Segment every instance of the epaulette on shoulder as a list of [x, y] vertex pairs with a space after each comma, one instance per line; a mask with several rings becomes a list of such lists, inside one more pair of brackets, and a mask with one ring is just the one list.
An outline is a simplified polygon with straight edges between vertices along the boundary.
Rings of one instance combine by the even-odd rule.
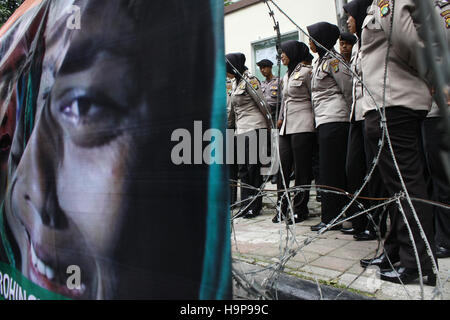
[[435, 0], [435, 5], [441, 7], [439, 8], [444, 8], [446, 6], [450, 4], [450, 2], [447, 0]]

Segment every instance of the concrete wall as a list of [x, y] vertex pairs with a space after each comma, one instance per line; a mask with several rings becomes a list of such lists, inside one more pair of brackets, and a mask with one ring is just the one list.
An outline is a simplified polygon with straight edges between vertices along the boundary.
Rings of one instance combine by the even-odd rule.
[[[251, 43], [257, 41], [276, 36], [273, 26], [273, 22], [268, 13], [268, 8], [264, 2], [260, 2], [230, 13], [225, 13], [225, 53], [240, 52], [245, 54], [247, 58], [247, 65], [252, 73], [255, 73], [252, 48]], [[284, 11], [306, 32], [306, 26], [321, 21], [326, 21], [337, 25], [336, 7], [335, 0], [275, 0], [279, 7]], [[280, 30], [282, 34], [290, 33], [298, 29], [286, 18], [269, 2], [275, 14], [275, 18], [280, 24]], [[308, 44], [307, 38], [299, 31], [300, 40]]]

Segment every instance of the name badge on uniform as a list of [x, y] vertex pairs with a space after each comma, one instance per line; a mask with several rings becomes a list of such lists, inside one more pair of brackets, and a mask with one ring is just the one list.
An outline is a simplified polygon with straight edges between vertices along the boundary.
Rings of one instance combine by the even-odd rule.
[[381, 17], [386, 17], [390, 12], [389, 1], [387, 0], [379, 0], [378, 2], [378, 6], [380, 9], [380, 13]]
[[271, 89], [271, 95], [273, 96], [277, 96], [277, 92], [278, 90], [277, 86], [273, 86], [269, 89]]
[[339, 60], [336, 59], [332, 61], [331, 60], [330, 65], [335, 73], [337, 73], [339, 70]]

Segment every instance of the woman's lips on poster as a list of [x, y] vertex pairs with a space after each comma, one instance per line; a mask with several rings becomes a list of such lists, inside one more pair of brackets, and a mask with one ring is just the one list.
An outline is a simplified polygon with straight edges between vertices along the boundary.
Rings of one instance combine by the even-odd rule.
[[71, 275], [66, 273], [67, 269], [64, 269], [64, 263], [59, 262], [58, 264], [52, 263], [48, 255], [44, 254], [41, 248], [30, 239], [28, 250], [28, 269], [31, 282], [32, 281], [38, 285], [48, 290], [70, 298], [83, 298], [87, 292], [86, 286], [82, 281], [80, 284], [80, 288], [70, 289], [66, 278]]

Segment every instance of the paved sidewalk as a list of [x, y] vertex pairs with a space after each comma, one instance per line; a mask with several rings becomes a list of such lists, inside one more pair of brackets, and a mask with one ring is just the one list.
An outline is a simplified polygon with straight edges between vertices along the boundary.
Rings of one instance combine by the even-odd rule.
[[[328, 231], [303, 248], [286, 262], [283, 275], [314, 281], [367, 296], [379, 299], [393, 299], [397, 300], [410, 299], [421, 299], [421, 287], [418, 279], [414, 284], [404, 286], [380, 280], [376, 269], [370, 268], [360, 275], [365, 270], [360, 267], [359, 260], [363, 258], [374, 258], [378, 245], [378, 241], [355, 241], [351, 235], [345, 235], [338, 231]], [[295, 250], [302, 246], [307, 237], [314, 237], [318, 233], [310, 231], [310, 226], [320, 223], [320, 204], [316, 200], [315, 191], [312, 189], [309, 206], [311, 219], [290, 227], [288, 234], [285, 223], [275, 224], [270, 221], [275, 213], [275, 195], [263, 199], [264, 204], [262, 214], [254, 219], [236, 218], [232, 226], [232, 250], [235, 267], [238, 267], [240, 262], [264, 268], [278, 266], [286, 245], [286, 239], [289, 234], [287, 248]], [[442, 284], [442, 297], [437, 299], [450, 299], [450, 281], [446, 281], [450, 276], [450, 258], [439, 260], [440, 276]], [[432, 299], [435, 288], [424, 284], [424, 299]], [[246, 277], [257, 283], [259, 279], [255, 274], [250, 272]], [[275, 186], [269, 183], [267, 189], [275, 190]]]

